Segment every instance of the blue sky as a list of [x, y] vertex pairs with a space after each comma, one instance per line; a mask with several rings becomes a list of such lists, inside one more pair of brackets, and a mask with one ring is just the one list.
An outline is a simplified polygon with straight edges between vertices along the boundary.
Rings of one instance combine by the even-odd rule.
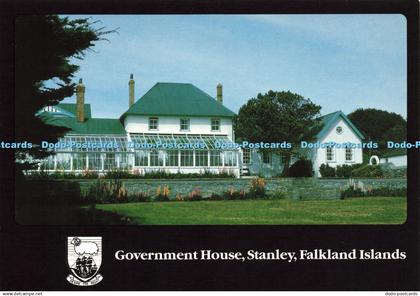
[[[86, 87], [86, 103], [92, 104], [94, 117], [117, 118], [128, 109], [128, 81], [130, 73], [134, 73], [136, 101], [157, 82], [185, 82], [192, 83], [214, 97], [217, 83], [222, 82], [224, 89], [224, 104], [235, 113], [249, 99], [269, 90], [288, 90], [298, 93], [322, 106], [321, 114], [342, 110], [346, 114], [356, 109], [372, 107], [398, 113], [406, 117], [407, 90], [406, 35], [406, 19], [401, 15], [393, 14], [387, 15], [381, 14], [349, 15], [139, 15], [94, 15], [91, 19], [102, 21], [95, 27], [106, 26], [108, 30], [118, 28], [118, 34], [107, 35], [110, 42], [99, 41], [94, 48], [95, 52], [88, 51], [83, 61], [74, 60], [81, 67], [74, 80], [82, 77]], [[74, 96], [62, 102], [76, 102]]]

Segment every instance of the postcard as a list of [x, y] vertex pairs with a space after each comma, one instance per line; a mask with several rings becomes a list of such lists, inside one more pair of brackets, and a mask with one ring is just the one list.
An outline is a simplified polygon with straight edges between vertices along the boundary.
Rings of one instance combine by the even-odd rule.
[[217, 5], [207, 2], [190, 9], [185, 1], [176, 6], [138, 1], [127, 4], [127, 12], [108, 0], [96, 8], [82, 5], [79, 12], [72, 4], [40, 4], [39, 10], [27, 2], [6, 12], [2, 69], [5, 78], [2, 99], [2, 217], [1, 228], [2, 266], [0, 291], [184, 290], [279, 290], [419, 291], [419, 263], [419, 183], [418, 2], [336, 2], [315, 7], [311, 1], [299, 8], [269, 1]]

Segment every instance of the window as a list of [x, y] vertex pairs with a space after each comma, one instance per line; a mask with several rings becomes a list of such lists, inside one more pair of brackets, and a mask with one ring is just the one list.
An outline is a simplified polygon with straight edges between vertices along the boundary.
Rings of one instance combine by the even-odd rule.
[[41, 169], [44, 170], [54, 170], [55, 168], [55, 157], [54, 155], [50, 155], [48, 158], [41, 162]]
[[195, 165], [198, 166], [208, 166], [208, 151], [206, 150], [196, 150], [195, 155]]
[[180, 121], [180, 131], [189, 131], [190, 129], [190, 120], [187, 118], [181, 118]]
[[337, 134], [341, 134], [343, 131], [342, 127], [340, 126], [339, 125], [336, 129]]
[[125, 153], [119, 153], [121, 154], [117, 154], [117, 156], [119, 160], [119, 169], [125, 170], [130, 169], [131, 169], [131, 167], [129, 163], [129, 155]]
[[107, 153], [105, 156], [104, 166], [104, 170], [112, 171], [117, 169], [117, 159], [115, 153]]
[[242, 160], [243, 164], [250, 164], [250, 149], [243, 149], [242, 152], [243, 152], [242, 156]]
[[72, 155], [73, 157], [72, 156], [73, 165], [72, 169], [75, 170], [85, 170], [86, 168], [86, 154], [84, 153], [76, 153]]
[[166, 156], [166, 166], [178, 166], [178, 150], [168, 150]]
[[135, 166], [148, 166], [148, 156], [146, 151], [137, 151], [135, 154]]
[[220, 131], [220, 119], [216, 118], [212, 118], [214, 119], [211, 119], [211, 131]]
[[193, 160], [194, 162], [193, 155], [193, 150], [181, 150], [181, 166], [193, 166]]
[[332, 162], [336, 159], [335, 158], [334, 149], [331, 147], [327, 147], [326, 150], [326, 160]]
[[271, 162], [271, 154], [269, 152], [265, 151], [262, 152], [263, 163], [266, 164], [270, 164]]
[[347, 162], [350, 162], [354, 160], [353, 157], [354, 156], [353, 149], [351, 148], [346, 148], [345, 151], [345, 158]]
[[102, 165], [101, 154], [99, 153], [89, 153], [88, 158], [89, 159], [88, 162], [89, 170], [99, 171], [102, 170]]
[[150, 152], [150, 166], [163, 166], [164, 153], [165, 152], [161, 151], [154, 150]]
[[71, 161], [70, 163], [71, 157], [72, 156], [68, 153], [59, 153], [56, 155], [57, 165], [57, 170], [70, 170], [71, 166]]
[[222, 164], [220, 155], [220, 151], [210, 151], [210, 166], [221, 166]]
[[224, 166], [229, 166], [227, 167], [236, 166], [236, 156], [235, 152], [231, 151], [225, 151], [224, 154]]
[[149, 130], [158, 130], [158, 118], [156, 117], [149, 117]]

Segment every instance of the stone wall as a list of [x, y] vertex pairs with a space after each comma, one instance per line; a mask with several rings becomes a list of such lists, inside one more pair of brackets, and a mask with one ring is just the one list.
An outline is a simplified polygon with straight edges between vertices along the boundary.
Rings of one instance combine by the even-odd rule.
[[[150, 180], [128, 179], [122, 180], [124, 186], [129, 193], [140, 192], [147, 192], [151, 195], [154, 195], [158, 186], [168, 186], [170, 189], [170, 197], [174, 199], [177, 194], [187, 195], [193, 190], [197, 188], [201, 190], [203, 197], [208, 197], [213, 193], [222, 194], [230, 188], [233, 188], [238, 191], [242, 190], [249, 191], [251, 179], [246, 179], [212, 179], [167, 180]], [[286, 191], [290, 198], [295, 199], [335, 199], [340, 198], [340, 191], [348, 187], [349, 179], [328, 179], [306, 178], [278, 178], [276, 179], [266, 179], [266, 191], [270, 193], [280, 190]], [[364, 186], [368, 188], [374, 188], [387, 187], [396, 188], [407, 187], [407, 180], [402, 178], [394, 179], [354, 179], [360, 186]], [[73, 180], [80, 184], [82, 192], [86, 192], [90, 186], [94, 184], [95, 180]], [[49, 181], [52, 182], [61, 182], [59, 181]]]

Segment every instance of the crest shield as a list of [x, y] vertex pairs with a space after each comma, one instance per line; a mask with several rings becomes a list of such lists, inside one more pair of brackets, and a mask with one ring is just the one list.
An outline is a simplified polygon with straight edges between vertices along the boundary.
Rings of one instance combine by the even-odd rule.
[[98, 272], [102, 262], [102, 237], [85, 237], [75, 236], [67, 238], [67, 261], [71, 274], [66, 278], [71, 284], [82, 286], [88, 286], [93, 285], [102, 280], [102, 276], [99, 275]]

